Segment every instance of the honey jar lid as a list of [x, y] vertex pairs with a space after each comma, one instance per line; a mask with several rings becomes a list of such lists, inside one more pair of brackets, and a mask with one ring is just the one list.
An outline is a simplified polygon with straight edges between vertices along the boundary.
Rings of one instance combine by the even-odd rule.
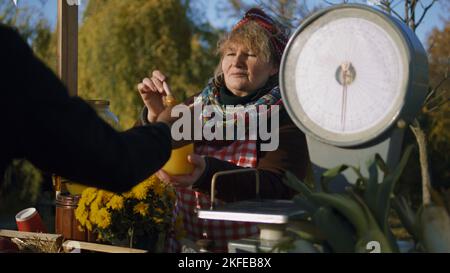
[[107, 100], [87, 100], [88, 103], [93, 106], [109, 106], [110, 104], [111, 103]]
[[56, 203], [57, 205], [68, 206], [77, 206], [78, 203], [81, 197], [81, 195], [72, 195], [68, 193], [62, 193], [56, 196]]

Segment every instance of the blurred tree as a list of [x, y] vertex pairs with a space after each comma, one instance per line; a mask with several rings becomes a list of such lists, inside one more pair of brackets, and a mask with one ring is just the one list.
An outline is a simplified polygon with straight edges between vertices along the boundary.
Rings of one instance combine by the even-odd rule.
[[217, 43], [220, 37], [224, 32], [223, 30], [214, 28], [208, 20], [206, 14], [205, 4], [203, 0], [182, 0], [183, 4], [186, 8], [191, 30], [192, 30], [191, 47], [191, 54], [189, 59], [187, 60], [185, 72], [183, 75], [184, 81], [188, 83], [190, 82], [194, 84], [186, 95], [192, 95], [199, 92], [205, 85], [208, 79], [212, 77], [216, 66], [218, 65], [219, 59], [217, 52]]
[[89, 1], [80, 31], [79, 42], [79, 93], [82, 97], [90, 99], [106, 99], [111, 101], [112, 111], [118, 114], [122, 127], [127, 128], [131, 127], [137, 118], [142, 105], [141, 100], [136, 88], [137, 84], [153, 70], [158, 69], [170, 76], [171, 86], [177, 96], [181, 98], [199, 91], [213, 73], [212, 62], [213, 56], [211, 52], [210, 44], [214, 37], [207, 36], [212, 32], [200, 27], [195, 27], [188, 15], [190, 1], [170, 0], [137, 0], [131, 1], [112, 0], [108, 1]]
[[[43, 180], [43, 174], [29, 162], [23, 159], [17, 159], [12, 162], [5, 172], [4, 177], [0, 177], [1, 182], [0, 185], [0, 214], [13, 214], [20, 210], [29, 206], [35, 205], [41, 191], [41, 187]], [[0, 1], [0, 22], [7, 25], [14, 27], [31, 46], [37, 56], [44, 60], [47, 64], [55, 68], [56, 61], [51, 65], [51, 59], [57, 60], [55, 54], [51, 56], [52, 34], [49, 22], [45, 19], [43, 14], [36, 7], [22, 6], [18, 8], [14, 5], [12, 1]], [[54, 41], [55, 46], [52, 48], [56, 49], [56, 41]]]
[[450, 93], [450, 21], [447, 21], [444, 30], [434, 29], [429, 38], [429, 47], [430, 77], [432, 89], [432, 95], [424, 108], [424, 112], [427, 116], [429, 121], [426, 128], [428, 135], [428, 140], [433, 182], [437, 186], [441, 186], [450, 187], [450, 168], [449, 170], [450, 161]]
[[[447, 81], [442, 77], [444, 73], [437, 73], [436, 67], [437, 63], [434, 61], [432, 56], [436, 54], [431, 51], [434, 46], [429, 46], [428, 51], [430, 63], [430, 73], [429, 100], [426, 102], [422, 112], [417, 117], [418, 122], [425, 132], [428, 143], [434, 142], [428, 149], [428, 153], [430, 160], [430, 173], [433, 178], [432, 181], [441, 181], [442, 178], [447, 177], [448, 182], [448, 172], [449, 158], [448, 143], [449, 139], [442, 138], [438, 139], [432, 137], [434, 131], [442, 125], [441, 115], [446, 115], [444, 107], [436, 107], [436, 102], [439, 102], [439, 106], [442, 106], [442, 94], [438, 90], [437, 81]], [[430, 9], [437, 4], [438, 0], [403, 0], [399, 1], [387, 0], [380, 0], [376, 6], [403, 22], [414, 32], [421, 26], [429, 13]], [[408, 196], [412, 201], [413, 206], [417, 208], [422, 204], [422, 201], [429, 198], [429, 194], [424, 185], [423, 178], [421, 174], [421, 164], [418, 159], [419, 157], [419, 151], [417, 148], [408, 163], [405, 171], [398, 184], [398, 188], [399, 194]], [[407, 130], [404, 141], [404, 147], [408, 145], [416, 142], [416, 138], [412, 131]], [[441, 41], [441, 49], [449, 47], [448, 42]], [[445, 130], [443, 127], [439, 134], [449, 134], [448, 127]], [[436, 149], [438, 144], [442, 148], [447, 147], [447, 150], [443, 149]], [[445, 7], [445, 3], [441, 3], [441, 7]], [[435, 40], [431, 35], [429, 40]], [[374, 4], [378, 1], [372, 1]], [[437, 80], [438, 76], [441, 79]]]
[[56, 62], [56, 54], [52, 54], [52, 47], [56, 51], [56, 40], [52, 37], [52, 33], [50, 25], [48, 21], [44, 16], [36, 7], [22, 6], [19, 8], [14, 5], [12, 1], [2, 1], [0, 4], [0, 22], [16, 28], [22, 36], [31, 46], [37, 56], [53, 69], [55, 68]]
[[43, 179], [41, 172], [36, 169], [32, 164], [25, 160], [17, 159], [12, 162], [5, 172], [4, 180], [2, 184], [0, 184], [0, 214], [9, 212], [16, 213], [19, 211], [35, 204], [39, 196]]
[[26, 40], [31, 44], [35, 39], [38, 35], [40, 29], [44, 28], [46, 25], [48, 28], [48, 24], [42, 16], [42, 14], [33, 9], [29, 7], [24, 7], [18, 8], [14, 5], [12, 1], [2, 1], [0, 4], [0, 22], [4, 24], [12, 26], [16, 28], [24, 38]]

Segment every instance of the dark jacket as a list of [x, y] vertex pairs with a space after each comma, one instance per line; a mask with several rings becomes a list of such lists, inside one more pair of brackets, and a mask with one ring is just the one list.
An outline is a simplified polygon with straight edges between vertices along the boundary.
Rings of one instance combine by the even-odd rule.
[[0, 145], [0, 177], [2, 177], [6, 166], [15, 158], [26, 158], [39, 168], [85, 184], [117, 192], [126, 191], [158, 170], [169, 159], [171, 147], [169, 127], [164, 124], [154, 124], [150, 126], [140, 127], [119, 133], [98, 117], [95, 111], [80, 98], [70, 98], [65, 88], [56, 75], [34, 56], [26, 42], [11, 28], [0, 25], [0, 115], [2, 119]]

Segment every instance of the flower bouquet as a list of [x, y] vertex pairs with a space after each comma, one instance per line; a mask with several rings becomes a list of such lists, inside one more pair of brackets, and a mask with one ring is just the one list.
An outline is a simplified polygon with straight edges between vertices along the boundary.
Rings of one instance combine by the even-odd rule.
[[81, 227], [98, 234], [98, 240], [115, 244], [125, 244], [131, 248], [139, 248], [154, 251], [157, 243], [163, 242], [165, 233], [172, 228], [173, 220], [173, 211], [176, 199], [175, 191], [171, 186], [161, 181], [155, 176], [152, 176], [136, 186], [129, 192], [122, 194], [116, 194], [94, 188], [88, 188], [84, 190], [75, 213], [76, 218], [80, 223]]

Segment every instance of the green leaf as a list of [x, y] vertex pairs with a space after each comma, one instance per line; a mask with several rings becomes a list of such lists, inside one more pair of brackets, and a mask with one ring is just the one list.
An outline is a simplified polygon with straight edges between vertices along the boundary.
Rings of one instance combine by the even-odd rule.
[[315, 181], [313, 167], [311, 162], [308, 162], [307, 168], [306, 171], [306, 175], [304, 179], [305, 184], [312, 188], [317, 188], [315, 187], [316, 183]]
[[357, 232], [359, 236], [365, 232], [369, 228], [365, 213], [359, 204], [349, 196], [340, 194], [331, 194], [320, 192], [322, 193], [315, 193], [311, 195], [311, 199], [316, 203], [322, 206], [328, 206], [334, 209], [341, 214], [353, 225]]
[[354, 172], [357, 176], [358, 178], [357, 182], [360, 181], [360, 182], [362, 185], [362, 186], [366, 187], [368, 182], [368, 179], [362, 175], [362, 174], [359, 167], [350, 166], [350, 167]]
[[340, 253], [350, 253], [354, 252], [356, 241], [356, 234], [355, 230], [350, 223], [346, 221], [343, 217], [332, 210], [331, 208], [322, 207], [314, 214], [313, 219], [314, 223], [316, 224], [319, 230], [323, 233], [326, 238], [326, 240], [332, 248], [333, 252]]
[[390, 230], [387, 222], [390, 209], [391, 199], [395, 186], [402, 174], [412, 152], [414, 145], [409, 145], [406, 149], [399, 163], [392, 174], [389, 174], [384, 180], [379, 189], [377, 199], [378, 208], [376, 212], [376, 218], [380, 225], [384, 229], [383, 232], [387, 235]]
[[393, 208], [396, 212], [402, 224], [409, 233], [414, 237], [417, 242], [418, 238], [418, 233], [415, 225], [416, 221], [416, 215], [409, 204], [404, 196], [398, 196], [400, 197], [395, 197], [392, 201], [392, 206]]
[[329, 187], [329, 183], [333, 181], [333, 179], [349, 168], [349, 166], [345, 165], [341, 165], [334, 168], [328, 170], [322, 174], [320, 180], [323, 192], [330, 192]]
[[362, 198], [350, 189], [349, 192], [354, 199], [362, 208], [365, 214], [368, 224], [368, 228], [364, 235], [360, 237], [358, 243], [357, 242], [358, 247], [361, 247], [361, 243], [364, 242], [363, 244], [372, 241], [370, 238], [373, 238], [373, 241], [379, 242], [381, 246], [381, 250], [383, 253], [388, 252], [388, 253], [395, 252], [399, 252], [398, 247], [396, 241], [391, 232], [390, 229], [383, 233], [381, 228], [374, 216], [373, 212], [371, 211]]
[[325, 240], [324, 239], [323, 235], [315, 224], [309, 220], [307, 221], [292, 221], [285, 230], [289, 233], [287, 234], [292, 233], [294, 236], [304, 240], [306, 240], [313, 243], [321, 243]]
[[364, 199], [367, 205], [373, 213], [376, 213], [377, 207], [377, 198], [379, 186], [378, 181], [378, 172], [376, 160], [373, 160], [370, 164], [368, 170], [369, 174], [369, 178], [366, 187], [364, 194]]
[[377, 165], [384, 174], [384, 176], [386, 176], [390, 173], [389, 169], [387, 165], [380, 155], [377, 153], [375, 156], [375, 161]]
[[314, 203], [310, 200], [305, 198], [304, 196], [298, 195], [293, 198], [293, 202], [297, 205], [304, 209], [312, 216], [319, 207]]
[[284, 184], [295, 190], [300, 193], [301, 193], [307, 197], [308, 197], [311, 195], [312, 191], [300, 180], [292, 173], [288, 171], [285, 173], [285, 177], [283, 179]]

